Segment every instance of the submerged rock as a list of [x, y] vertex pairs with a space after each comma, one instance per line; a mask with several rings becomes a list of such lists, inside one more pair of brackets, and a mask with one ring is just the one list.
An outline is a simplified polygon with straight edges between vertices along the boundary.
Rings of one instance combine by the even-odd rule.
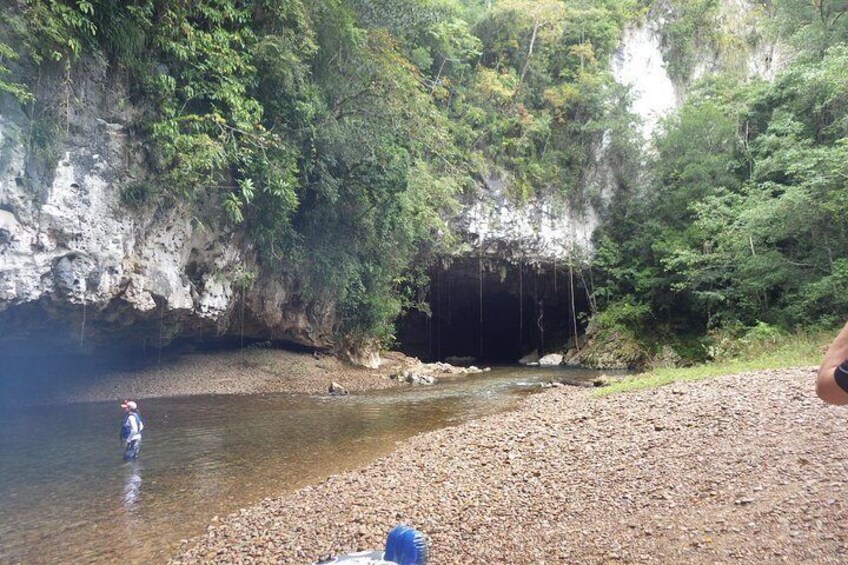
[[436, 380], [432, 375], [427, 375], [411, 371], [407, 373], [405, 378], [406, 382], [413, 384], [419, 384], [428, 385], [435, 384]]

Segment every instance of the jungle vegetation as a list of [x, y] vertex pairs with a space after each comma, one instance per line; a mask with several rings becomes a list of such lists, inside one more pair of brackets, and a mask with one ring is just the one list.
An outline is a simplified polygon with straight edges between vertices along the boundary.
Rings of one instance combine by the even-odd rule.
[[[146, 143], [153, 180], [124, 187], [125, 204], [140, 207], [214, 202], [220, 218], [246, 229], [259, 250], [264, 268], [296, 273], [308, 298], [334, 300], [340, 311], [339, 333], [390, 338], [395, 317], [414, 304], [415, 289], [426, 283], [426, 262], [454, 245], [446, 219], [464, 193], [473, 193], [487, 174], [508, 173], [511, 195], [517, 202], [536, 194], [599, 204], [585, 173], [603, 146], [618, 184], [596, 235], [596, 253], [589, 265], [596, 324], [642, 336], [703, 335], [717, 329], [753, 328], [770, 333], [837, 321], [848, 311], [848, 190], [848, 72], [848, 7], [834, 0], [771, 0], [757, 6], [764, 23], [744, 37], [724, 31], [719, 0], [355, 0], [127, 0], [26, 0], [5, 3], [0, 31], [0, 88], [38, 115], [37, 81], [42, 72], [61, 77], [88, 59], [105, 62], [115, 77], [127, 82], [133, 104], [141, 109], [132, 129]], [[690, 81], [702, 51], [727, 54], [749, 48], [765, 37], [781, 39], [789, 62], [772, 82], [751, 79], [740, 65], [727, 65], [695, 82], [679, 112], [665, 120], [653, 141], [639, 139], [625, 89], [614, 82], [608, 64], [626, 26], [640, 21], [651, 10], [664, 10], [666, 63], [676, 81]], [[49, 148], [49, 141], [33, 136], [32, 149]]]

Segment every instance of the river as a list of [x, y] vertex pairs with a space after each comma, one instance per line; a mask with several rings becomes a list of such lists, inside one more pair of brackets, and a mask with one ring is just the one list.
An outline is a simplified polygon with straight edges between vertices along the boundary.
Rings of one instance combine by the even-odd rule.
[[283, 494], [365, 464], [389, 453], [412, 435], [507, 410], [546, 381], [560, 377], [591, 380], [598, 372], [556, 368], [501, 367], [483, 375], [452, 379], [433, 386], [403, 387], [342, 397], [274, 395], [199, 396], [140, 400], [145, 429], [140, 460], [124, 464], [118, 436], [122, 413], [117, 403], [87, 403], [45, 407], [1, 408], [0, 421], [0, 563], [162, 563], [178, 549], [182, 540], [201, 534], [209, 523], [263, 498]]

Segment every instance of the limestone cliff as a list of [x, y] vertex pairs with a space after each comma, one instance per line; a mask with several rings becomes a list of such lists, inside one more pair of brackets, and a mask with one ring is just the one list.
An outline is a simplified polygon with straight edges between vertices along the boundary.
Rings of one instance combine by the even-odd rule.
[[[36, 86], [40, 106], [52, 108], [59, 132], [50, 141], [49, 151], [32, 143], [33, 136], [45, 119], [7, 95], [0, 95], [0, 328], [0, 344], [8, 345], [34, 337], [75, 347], [120, 343], [135, 347], [168, 343], [174, 336], [242, 336], [285, 340], [313, 347], [333, 347], [334, 304], [306, 301], [293, 276], [262, 271], [249, 238], [230, 225], [198, 220], [197, 209], [158, 205], [145, 210], [131, 207], [122, 196], [134, 184], [152, 182], [143, 148], [132, 136], [134, 110], [120, 78], [109, 74], [104, 64], [88, 60], [69, 73], [46, 72]], [[585, 173], [585, 182], [596, 197], [572, 203], [537, 196], [520, 205], [506, 196], [510, 175], [493, 169], [453, 222], [465, 243], [466, 253], [539, 265], [585, 259], [591, 255], [591, 235], [603, 216], [604, 202], [617, 186], [606, 151], [609, 139], [599, 140], [595, 161]], [[625, 31], [620, 48], [610, 64], [616, 81], [631, 88], [632, 110], [641, 120], [643, 138], [649, 139], [659, 120], [681, 104], [688, 84], [670, 77], [662, 25], [671, 17], [658, 2], [643, 22]], [[742, 54], [748, 72], [770, 78], [779, 60], [775, 47], [760, 40]], [[727, 28], [739, 36], [751, 33], [753, 4], [743, 0], [725, 0], [723, 7]], [[690, 80], [732, 63], [730, 56], [703, 44]], [[244, 284], [248, 274], [255, 277], [250, 285]]]
[[[769, 80], [785, 64], [787, 55], [778, 43], [768, 39], [761, 29], [766, 17], [760, 4], [747, 0], [723, 0], [714, 23], [723, 42], [718, 46], [705, 39], [694, 42], [695, 57], [687, 76], [675, 76], [670, 70], [674, 55], [665, 27], [678, 17], [668, 2], [656, 1], [642, 21], [627, 28], [610, 63], [610, 69], [616, 82], [629, 89], [630, 109], [638, 126], [638, 134], [645, 142], [644, 151], [650, 152], [652, 139], [660, 121], [680, 107], [691, 84], [703, 76], [722, 71], [733, 70], [741, 75]], [[509, 174], [499, 171], [488, 176], [455, 222], [475, 254], [480, 253], [485, 257], [539, 264], [584, 262], [592, 253], [591, 235], [603, 216], [605, 204], [617, 187], [617, 172], [609, 151], [611, 133], [607, 132], [594, 149], [595, 158], [583, 172], [582, 195], [569, 201], [554, 197], [533, 197], [522, 203], [508, 197]]]
[[[8, 95], [0, 96], [0, 322], [4, 344], [30, 337], [86, 347], [105, 342], [139, 347], [169, 342], [174, 336], [224, 336], [244, 333], [265, 339], [283, 339], [310, 346], [331, 346], [333, 311], [331, 305], [306, 303], [298, 294], [296, 281], [260, 272], [253, 248], [243, 235], [229, 226], [199, 223], [194, 209], [162, 205], [153, 210], [136, 210], [122, 202], [122, 192], [132, 183], [147, 181], [142, 147], [130, 136], [133, 112], [121, 82], [108, 74], [103, 65], [89, 61], [67, 76], [45, 77], [37, 93], [40, 105], [55, 109], [61, 130], [50, 142], [59, 163], [46, 162], [27, 140], [40, 124], [30, 110]], [[244, 273], [260, 273], [244, 297], [240, 295]]]

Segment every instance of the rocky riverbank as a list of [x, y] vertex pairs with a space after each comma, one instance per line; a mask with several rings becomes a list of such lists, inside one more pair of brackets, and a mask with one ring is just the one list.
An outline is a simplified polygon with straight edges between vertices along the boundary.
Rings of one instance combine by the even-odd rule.
[[753, 372], [600, 398], [585, 389], [555, 388], [529, 398], [514, 412], [414, 437], [391, 455], [363, 469], [341, 475], [283, 497], [271, 498], [210, 525], [206, 535], [188, 543], [172, 563], [309, 563], [326, 554], [380, 548], [389, 529], [399, 522], [411, 524], [429, 535], [432, 563], [725, 563], [729, 562], [844, 563], [848, 560], [848, 481], [848, 430], [845, 409], [823, 405], [813, 394], [814, 368]]
[[9, 375], [0, 382], [7, 389], [4, 400], [19, 404], [58, 404], [112, 400], [124, 398], [143, 399], [157, 397], [215, 394], [307, 393], [312, 394], [327, 393], [329, 385], [334, 381], [341, 384], [350, 392], [395, 386], [398, 382], [389, 378], [392, 372], [409, 361], [402, 355], [390, 355], [379, 370], [371, 370], [345, 363], [334, 357], [268, 348], [256, 348], [244, 350], [182, 354], [143, 366], [122, 370], [80, 366], [56, 367], [31, 373], [23, 371], [21, 376]]
[[205, 353], [187, 353], [168, 357], [159, 362], [124, 370], [105, 370], [99, 367], [50, 364], [48, 369], [20, 370], [20, 374], [0, 375], [1, 404], [19, 404], [36, 405], [104, 401], [128, 398], [137, 399], [208, 394], [255, 394], [272, 393], [327, 394], [333, 384], [341, 394], [387, 388], [403, 384], [432, 384], [440, 379], [480, 372], [484, 369], [457, 367], [444, 363], [424, 363], [398, 352], [383, 352], [379, 368], [370, 369], [348, 363], [332, 355], [259, 347], [240, 350]]

